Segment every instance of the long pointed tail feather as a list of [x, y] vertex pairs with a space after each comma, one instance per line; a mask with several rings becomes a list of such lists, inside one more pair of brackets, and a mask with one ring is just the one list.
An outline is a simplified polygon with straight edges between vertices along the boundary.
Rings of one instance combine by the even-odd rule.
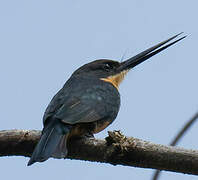
[[[61, 124], [57, 123], [52, 125], [51, 125], [45, 129], [44, 130], [42, 134], [41, 138], [38, 143], [28, 163], [28, 167], [29, 166], [36, 162], [42, 162], [46, 160], [51, 157], [62, 158], [63, 156], [65, 157], [67, 153], [66, 142], [63, 143], [63, 140], [67, 141], [67, 138], [65, 138], [69, 132], [69, 129], [65, 128], [64, 127], [64, 132], [66, 129], [66, 132], [62, 133], [61, 126]], [[61, 145], [62, 143], [62, 147]]]
[[58, 145], [57, 146], [55, 151], [53, 152], [52, 157], [60, 159], [62, 158], [66, 158], [68, 152], [67, 147], [67, 143], [68, 133], [62, 137]]

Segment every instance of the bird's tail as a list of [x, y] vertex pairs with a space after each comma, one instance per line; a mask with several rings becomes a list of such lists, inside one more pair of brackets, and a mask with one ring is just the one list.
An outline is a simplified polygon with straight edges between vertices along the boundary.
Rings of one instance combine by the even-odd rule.
[[36, 162], [42, 162], [46, 160], [51, 157], [58, 158], [62, 158], [66, 157], [67, 153], [67, 146], [66, 148], [67, 139], [69, 131], [69, 128], [60, 122], [55, 121], [55, 122], [50, 123], [43, 129], [41, 137], [28, 163], [28, 166], [31, 165]]

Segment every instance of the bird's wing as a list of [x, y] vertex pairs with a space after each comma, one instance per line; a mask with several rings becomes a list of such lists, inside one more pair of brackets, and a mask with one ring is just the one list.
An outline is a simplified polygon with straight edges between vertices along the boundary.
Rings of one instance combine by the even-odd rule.
[[63, 100], [64, 94], [63, 89], [60, 89], [58, 93], [53, 97], [46, 110], [45, 111], [43, 118], [43, 122], [44, 124], [46, 120], [54, 115], [59, 108], [63, 105]]
[[90, 90], [79, 94], [77, 93], [69, 93], [69, 94], [62, 90], [59, 91], [54, 97], [48, 106], [44, 115], [43, 120], [44, 122], [51, 117], [54, 117], [59, 119], [66, 123], [71, 124], [93, 122], [107, 117], [111, 114], [107, 111], [112, 108], [107, 108], [107, 106], [111, 106], [113, 108], [114, 104], [110, 104], [114, 102], [112, 102], [105, 96], [106, 92], [105, 91], [99, 92], [95, 89], [94, 88], [90, 88]]
[[72, 78], [74, 79], [69, 79], [62, 89], [57, 93], [51, 101], [47, 108], [43, 118], [44, 124], [47, 119], [52, 119], [56, 118], [59, 119], [65, 123], [72, 124], [81, 123], [94, 122], [98, 120], [112, 116], [114, 119], [116, 113], [119, 109], [120, 101], [119, 94], [116, 89], [112, 86], [107, 84], [100, 86], [96, 83], [88, 83], [86, 80], [86, 84], [78, 79]]
[[66, 102], [61, 106], [57, 112], [56, 111], [55, 117], [62, 120], [64, 122], [70, 124], [82, 123], [93, 122], [105, 117], [106, 116], [108, 115], [108, 112], [106, 112], [105, 107], [103, 104], [105, 102], [102, 102], [102, 98], [97, 95], [94, 96], [93, 94], [85, 94], [79, 98], [74, 96], [66, 100]]

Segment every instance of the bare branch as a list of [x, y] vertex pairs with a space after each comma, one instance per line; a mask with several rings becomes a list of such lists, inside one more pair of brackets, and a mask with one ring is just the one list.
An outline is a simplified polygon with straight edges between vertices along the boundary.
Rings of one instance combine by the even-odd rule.
[[[109, 132], [109, 136], [105, 140], [91, 139], [86, 139], [74, 140], [68, 143], [68, 147], [69, 151], [68, 158], [72, 159], [76, 159], [108, 163], [115, 165], [133, 166], [135, 167], [152, 168], [176, 172], [198, 175], [198, 151], [190, 150], [186, 150], [181, 148], [154, 144], [150, 142], [144, 141], [136, 138], [128, 137], [123, 136], [118, 130], [113, 132]], [[32, 153], [33, 149], [40, 137], [40, 131], [14, 130], [6, 130], [4, 131], [0, 131], [0, 156], [10, 156], [14, 155], [19, 156], [25, 156], [29, 157]]]
[[[178, 144], [178, 143], [182, 137], [193, 124], [198, 118], [198, 112], [188, 121], [187, 122], [178, 133], [175, 137], [170, 144], [170, 146], [174, 146]], [[153, 175], [152, 180], [156, 180], [158, 179], [161, 172], [162, 171], [159, 170], [155, 171]]]

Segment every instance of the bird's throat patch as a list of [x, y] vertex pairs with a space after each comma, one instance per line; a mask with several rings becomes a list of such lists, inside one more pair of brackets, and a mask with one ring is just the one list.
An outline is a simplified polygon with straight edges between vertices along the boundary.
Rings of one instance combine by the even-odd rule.
[[129, 70], [125, 70], [123, 71], [118, 74], [110, 76], [106, 78], [99, 78], [102, 80], [106, 82], [108, 82], [112, 84], [112, 85], [118, 89], [120, 84], [123, 80], [128, 71]]

